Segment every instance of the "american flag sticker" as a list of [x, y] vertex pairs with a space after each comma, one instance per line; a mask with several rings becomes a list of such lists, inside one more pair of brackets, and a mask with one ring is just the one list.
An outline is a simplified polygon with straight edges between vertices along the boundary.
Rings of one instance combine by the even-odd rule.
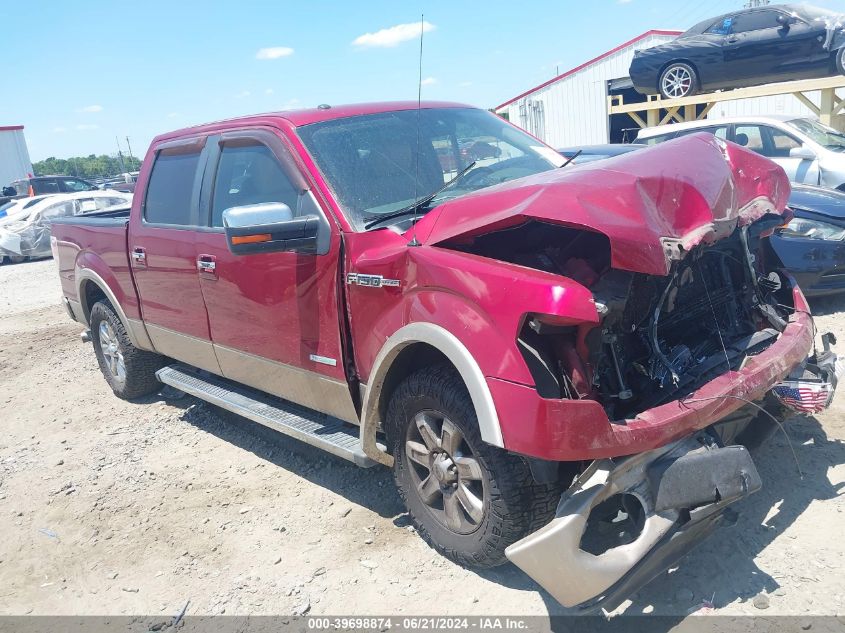
[[794, 381], [784, 381], [773, 388], [772, 391], [779, 401], [787, 407], [797, 412], [811, 414], [819, 413], [829, 406], [834, 392], [830, 383], [822, 382]]

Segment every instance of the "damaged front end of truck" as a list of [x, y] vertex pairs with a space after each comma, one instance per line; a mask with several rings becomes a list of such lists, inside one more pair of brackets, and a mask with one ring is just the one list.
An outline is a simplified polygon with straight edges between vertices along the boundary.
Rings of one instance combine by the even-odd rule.
[[[771, 391], [786, 381], [812, 383], [821, 394], [812, 398], [818, 411], [829, 403], [836, 385], [836, 357], [829, 349], [813, 358], [814, 328], [806, 301], [789, 274], [765, 259], [761, 241], [788, 220], [789, 183], [780, 167], [752, 153], [708, 135], [696, 135], [560, 176], [541, 175], [479, 195], [450, 210], [450, 223], [432, 218], [426, 238], [439, 246], [565, 277], [590, 290], [597, 320], [573, 323], [563, 296], [554, 314], [525, 314], [515, 341], [534, 381], [536, 400], [509, 384], [508, 402], [494, 391], [498, 409], [524, 411], [519, 432], [505, 433], [505, 447], [546, 464], [588, 464], [564, 493], [552, 522], [507, 548], [507, 556], [565, 606], [580, 611], [611, 609], [678, 559], [719, 526], [734, 522], [732, 504], [759, 489], [762, 483], [747, 449], [777, 428], [788, 402]], [[472, 213], [488, 194], [507, 200], [507, 205], [483, 216]]]

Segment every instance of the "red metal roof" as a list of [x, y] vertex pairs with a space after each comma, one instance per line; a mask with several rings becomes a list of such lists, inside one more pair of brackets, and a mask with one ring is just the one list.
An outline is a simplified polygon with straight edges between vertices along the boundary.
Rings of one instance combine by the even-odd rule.
[[669, 30], [661, 30], [653, 29], [643, 33], [636, 37], [582, 64], [522, 93], [511, 99], [493, 108], [498, 110], [538, 90], [573, 74], [643, 39], [650, 36], [657, 35], [676, 36], [680, 35], [683, 31]]
[[0, 132], [7, 131], [23, 130], [25, 126], [21, 125], [14, 125], [12, 126], [0, 126]]

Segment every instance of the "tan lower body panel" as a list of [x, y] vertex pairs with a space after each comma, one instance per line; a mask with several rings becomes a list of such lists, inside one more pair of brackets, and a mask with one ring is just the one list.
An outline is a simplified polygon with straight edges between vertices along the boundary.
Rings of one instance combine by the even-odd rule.
[[159, 353], [207, 371], [220, 375], [221, 371], [211, 342], [206, 340], [191, 336], [152, 324], [146, 323], [146, 330], [155, 349]]
[[359, 424], [359, 418], [353, 403], [348, 384], [328, 378], [317, 373], [290, 366], [226, 347], [214, 345], [214, 350], [224, 377], [309, 408], [325, 413], [354, 424]]
[[237, 382], [354, 424], [360, 423], [347, 383], [330, 379], [320, 374], [253, 355], [155, 325], [146, 324], [146, 329], [157, 352], [198, 368], [226, 377]]

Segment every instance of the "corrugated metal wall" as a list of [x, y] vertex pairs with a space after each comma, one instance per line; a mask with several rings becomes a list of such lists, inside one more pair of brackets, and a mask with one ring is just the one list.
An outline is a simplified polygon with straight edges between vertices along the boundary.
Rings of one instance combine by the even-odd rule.
[[[608, 143], [607, 81], [626, 77], [635, 50], [647, 48], [672, 40], [674, 36], [650, 35], [614, 53], [583, 69], [535, 91], [501, 109], [500, 113], [506, 112], [510, 121], [534, 134], [554, 147], [570, 145]], [[543, 111], [544, 125], [538, 126], [536, 122], [540, 117], [538, 110]]]
[[[791, 94], [786, 94], [717, 103], [709, 114], [707, 118], [718, 118], [732, 116], [792, 115], [796, 116], [817, 117], [812, 111]], [[820, 101], [820, 91], [813, 91], [805, 94], [817, 106]], [[837, 91], [840, 96], [843, 91]]]
[[0, 189], [15, 180], [27, 177], [33, 171], [24, 135], [23, 129], [0, 129]]

